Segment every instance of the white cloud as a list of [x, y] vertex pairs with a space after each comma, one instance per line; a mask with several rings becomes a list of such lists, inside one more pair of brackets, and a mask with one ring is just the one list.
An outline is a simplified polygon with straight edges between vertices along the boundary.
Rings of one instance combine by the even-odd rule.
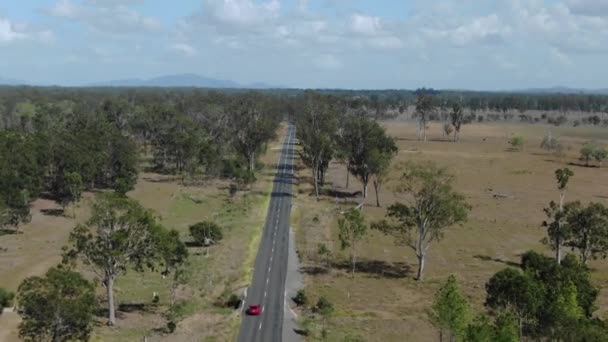
[[359, 14], [353, 14], [350, 19], [350, 28], [353, 33], [365, 35], [374, 36], [382, 33], [383, 29], [382, 27], [381, 20], [379, 17], [368, 16]]
[[330, 70], [337, 69], [341, 68], [343, 65], [341, 61], [335, 56], [330, 54], [324, 54], [317, 56], [313, 59], [317, 67]]
[[504, 41], [511, 32], [511, 28], [507, 25], [495, 14], [474, 18], [457, 26], [443, 29], [425, 28], [424, 31], [430, 38], [445, 38], [452, 44], [456, 46], [465, 46], [475, 44], [500, 43]]
[[[583, 15], [574, 11], [564, 3], [559, 3], [549, 6], [536, 4], [535, 6], [517, 1], [514, 4], [514, 20], [519, 26], [520, 35], [528, 39], [532, 39], [539, 43], [558, 49], [563, 52], [568, 51], [580, 53], [591, 53], [606, 52], [608, 48], [606, 44], [608, 40], [608, 19], [597, 16]], [[596, 3], [588, 0], [587, 1], [569, 1], [571, 7], [576, 2], [581, 6], [585, 3]]]
[[179, 53], [187, 57], [191, 57], [196, 55], [197, 53], [196, 49], [192, 46], [188, 44], [184, 43], [176, 43], [172, 45], [171, 44], [170, 49]]
[[89, 0], [82, 3], [75, 3], [71, 0], [60, 0], [45, 12], [51, 16], [68, 19], [79, 22], [89, 27], [97, 32], [118, 35], [126, 35], [135, 33], [152, 32], [158, 31], [163, 28], [161, 22], [156, 18], [142, 15], [128, 6], [142, 2], [137, 0], [128, 0], [124, 1], [112, 0]]
[[599, 16], [608, 16], [608, 1], [604, 0], [566, 0], [566, 4], [573, 14], [581, 15], [598, 17]]
[[23, 40], [36, 41], [47, 44], [55, 43], [55, 34], [50, 30], [38, 30], [29, 26], [27, 23], [17, 23], [5, 18], [0, 18], [0, 43], [4, 43], [4, 44]]
[[403, 48], [404, 45], [401, 39], [391, 36], [383, 36], [385, 37], [380, 37], [372, 38], [368, 40], [368, 44], [373, 47], [380, 49], [399, 49]]
[[565, 54], [558, 49], [555, 48], [551, 50], [551, 58], [557, 63], [565, 66], [569, 66], [573, 65], [573, 63], [571, 59]]
[[193, 18], [204, 22], [211, 21], [213, 25], [221, 31], [241, 30], [254, 28], [257, 26], [267, 24], [267, 21], [278, 17], [280, 12], [280, 4], [277, 0], [273, 0], [260, 4], [255, 3], [251, 0], [205, 0], [203, 3], [203, 13]]
[[7, 19], [0, 18], [0, 43], [6, 43], [18, 40], [28, 38], [27, 34], [20, 31], [16, 25]]

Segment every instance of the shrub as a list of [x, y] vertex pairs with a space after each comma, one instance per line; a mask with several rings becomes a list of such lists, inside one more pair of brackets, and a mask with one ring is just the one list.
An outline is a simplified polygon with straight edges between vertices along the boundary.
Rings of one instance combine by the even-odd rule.
[[304, 289], [299, 289], [301, 290], [298, 290], [296, 295], [293, 299], [294, 303], [299, 306], [306, 306], [308, 303], [308, 298], [306, 294]]
[[453, 131], [453, 126], [449, 123], [445, 123], [443, 128], [444, 130], [445, 135], [449, 137]]
[[542, 141], [540, 145], [541, 148], [548, 151], [563, 151], [563, 147], [562, 145], [557, 138], [553, 137], [550, 132], [544, 136]]
[[11, 306], [14, 298], [14, 293], [11, 292], [3, 288], [0, 288], [0, 314], [2, 313], [3, 309], [3, 308]]
[[595, 157], [596, 151], [599, 148], [595, 142], [591, 141], [584, 144], [580, 151], [580, 160], [585, 162], [585, 166], [589, 166], [589, 162]]
[[524, 143], [524, 139], [522, 136], [516, 135], [518, 136], [513, 136], [509, 141], [510, 146], [511, 144], [512, 149], [519, 151], [523, 150]]
[[333, 304], [325, 297], [321, 296], [318, 300], [316, 305], [314, 309], [315, 312], [320, 314], [324, 316], [329, 316], [334, 310]]
[[207, 246], [218, 243], [223, 237], [221, 229], [218, 225], [212, 222], [205, 221], [197, 223], [189, 227], [190, 234], [197, 244], [203, 246]]
[[169, 333], [173, 333], [176, 329], [176, 323], [174, 321], [171, 321], [167, 322], [167, 332]]

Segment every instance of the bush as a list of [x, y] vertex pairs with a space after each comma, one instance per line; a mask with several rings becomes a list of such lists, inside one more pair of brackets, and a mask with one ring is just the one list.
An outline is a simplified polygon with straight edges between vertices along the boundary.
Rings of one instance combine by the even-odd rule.
[[212, 222], [205, 221], [197, 223], [189, 227], [190, 234], [197, 244], [201, 246], [208, 246], [213, 244], [217, 244], [223, 237], [221, 229], [218, 225]]
[[445, 123], [443, 128], [444, 130], [445, 135], [449, 137], [453, 131], [454, 130], [453, 126], [449, 123]]
[[302, 289], [298, 290], [296, 295], [293, 299], [297, 306], [306, 306], [308, 303], [308, 298], [304, 290], [305, 289]]
[[12, 306], [13, 298], [14, 300], [14, 293], [11, 292], [3, 288], [0, 288], [0, 314], [2, 313], [3, 309], [3, 308]]
[[568, 119], [564, 116], [562, 115], [556, 118], [549, 118], [548, 121], [549, 124], [552, 124], [556, 126], [560, 126], [568, 122]]
[[225, 303], [225, 307], [231, 308], [238, 309], [241, 303], [241, 299], [235, 294], [231, 294]]
[[176, 330], [176, 323], [174, 321], [171, 321], [167, 322], [167, 332], [171, 334], [172, 333]]
[[563, 146], [559, 141], [559, 140], [551, 135], [551, 133], [549, 133], [544, 136], [542, 141], [540, 145], [541, 148], [545, 150], [555, 152], [559, 152], [563, 151]]
[[511, 144], [512, 149], [520, 151], [523, 149], [524, 143], [524, 139], [523, 137], [518, 135], [519, 136], [513, 136], [509, 141], [510, 146]]
[[608, 152], [605, 148], [600, 146], [596, 142], [592, 141], [584, 144], [580, 151], [580, 160], [585, 162], [585, 166], [589, 166], [589, 162], [594, 159], [599, 163], [599, 167], [601, 167], [604, 160], [608, 158]]
[[333, 304], [325, 297], [321, 296], [318, 300], [316, 305], [314, 309], [314, 312], [318, 313], [324, 316], [327, 316], [331, 314], [334, 310]]

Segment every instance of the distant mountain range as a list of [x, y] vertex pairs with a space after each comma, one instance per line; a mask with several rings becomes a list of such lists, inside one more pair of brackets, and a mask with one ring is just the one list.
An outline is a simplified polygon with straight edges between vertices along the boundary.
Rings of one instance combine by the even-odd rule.
[[608, 88], [604, 89], [591, 89], [577, 88], [573, 88], [558, 86], [559, 87], [545, 88], [535, 88], [519, 90], [514, 90], [514, 92], [519, 92], [537, 94], [586, 94], [593, 95], [591, 94], [602, 95], [608, 95]]
[[[242, 84], [234, 81], [210, 78], [195, 74], [176, 74], [161, 76], [149, 79], [129, 79], [115, 80], [79, 85], [81, 87], [187, 87], [214, 88], [249, 89], [270, 89], [283, 88], [285, 87], [274, 85], [270, 85], [260, 82], [248, 84]], [[608, 88], [604, 89], [595, 89], [573, 88], [558, 86], [559, 87], [543, 88], [515, 89], [495, 92], [539, 94], [590, 94], [608, 95]], [[14, 79], [4, 78], [0, 77], [0, 85], [7, 85], [11, 86], [20, 85], [43, 86], [51, 84], [41, 84]], [[465, 88], [458, 91], [467, 91]]]
[[137, 79], [115, 80], [90, 84], [86, 86], [117, 87], [190, 87], [213, 88], [243, 88], [252, 89], [275, 88], [276, 87], [262, 83], [242, 84], [229, 80], [225, 80], [209, 78], [194, 74], [177, 74], [175, 75], [169, 75], [161, 76], [150, 79]]
[[27, 82], [19, 80], [14, 79], [2, 78], [0, 76], [0, 85], [8, 85], [12, 86], [19, 85], [23, 85], [27, 84]]

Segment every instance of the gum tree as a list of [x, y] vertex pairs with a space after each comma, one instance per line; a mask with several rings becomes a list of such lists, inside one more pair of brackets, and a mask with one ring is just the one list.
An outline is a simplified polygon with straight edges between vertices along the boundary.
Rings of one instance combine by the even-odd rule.
[[465, 222], [467, 218], [470, 207], [465, 200], [464, 196], [453, 189], [454, 177], [443, 168], [439, 167], [432, 163], [415, 164], [411, 163], [405, 165], [405, 171], [396, 190], [398, 194], [404, 195], [405, 202], [398, 202], [389, 207], [387, 214], [388, 219], [374, 224], [374, 228], [395, 237], [397, 242], [411, 248], [415, 253], [418, 260], [418, 267], [417, 278], [419, 282], [423, 280], [427, 253], [433, 242], [442, 239], [446, 229]]

